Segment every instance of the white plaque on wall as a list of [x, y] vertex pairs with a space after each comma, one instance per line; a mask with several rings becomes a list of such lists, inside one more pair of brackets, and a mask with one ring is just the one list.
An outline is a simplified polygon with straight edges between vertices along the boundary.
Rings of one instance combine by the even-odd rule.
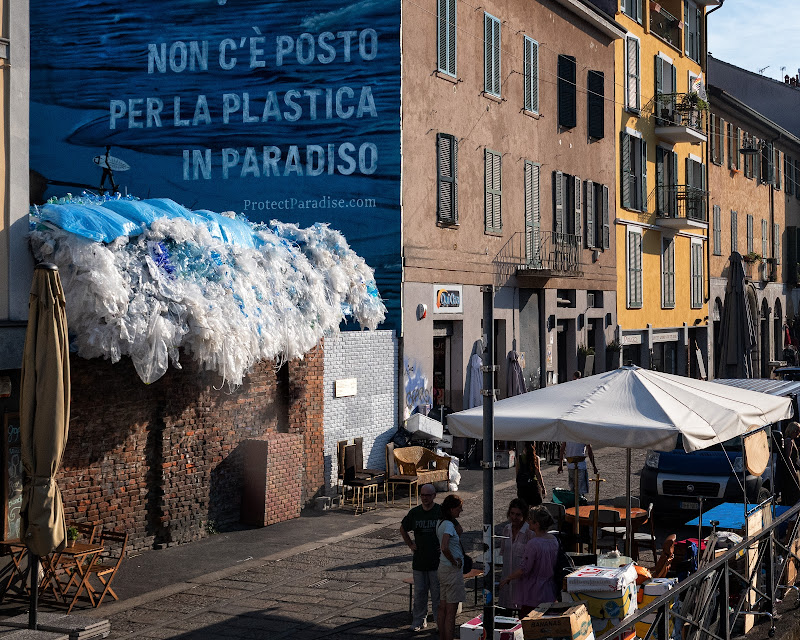
[[357, 394], [357, 378], [351, 378], [347, 379], [335, 380], [335, 398], [354, 396]]

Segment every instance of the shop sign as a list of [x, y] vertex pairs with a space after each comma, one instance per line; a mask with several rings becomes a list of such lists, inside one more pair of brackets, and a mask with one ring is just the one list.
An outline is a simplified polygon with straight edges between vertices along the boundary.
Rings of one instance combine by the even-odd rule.
[[641, 334], [636, 334], [632, 335], [622, 335], [620, 342], [622, 346], [631, 345], [640, 345], [642, 341]]
[[678, 340], [678, 331], [673, 331], [671, 332], [667, 332], [653, 333], [652, 338], [652, 343], [670, 342]]
[[434, 285], [434, 313], [447, 314], [458, 314], [463, 313], [463, 306], [462, 302], [463, 296], [462, 285]]
[[335, 398], [354, 396], [357, 394], [357, 378], [351, 378], [347, 379], [335, 380]]

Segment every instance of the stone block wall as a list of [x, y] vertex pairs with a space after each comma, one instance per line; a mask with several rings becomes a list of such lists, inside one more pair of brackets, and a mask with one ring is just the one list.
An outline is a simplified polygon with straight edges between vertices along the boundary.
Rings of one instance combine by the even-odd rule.
[[[338, 468], [336, 457], [336, 443], [340, 440], [350, 440], [355, 437], [364, 437], [364, 462], [366, 467], [383, 469], [385, 465], [385, 445], [394, 433], [398, 425], [398, 360], [399, 354], [398, 341], [393, 330], [367, 332], [345, 332], [326, 338], [324, 354], [324, 463], [326, 488], [331, 492], [336, 483]], [[357, 378], [357, 392], [355, 396], [335, 398], [335, 380]]]
[[[265, 439], [278, 434], [294, 434], [300, 449], [303, 505], [323, 491], [323, 460], [322, 385], [323, 353], [320, 345], [300, 361], [292, 361], [277, 371], [269, 361], [257, 365], [240, 388], [231, 393], [216, 374], [201, 370], [187, 357], [182, 358], [183, 370], [170, 369], [164, 377], [149, 386], [141, 382], [127, 357], [115, 365], [103, 360], [85, 360], [72, 356], [72, 399], [69, 437], [58, 478], [68, 522], [97, 522], [129, 532], [132, 550], [173, 545], [207, 536], [209, 528], [223, 529], [239, 521], [243, 478], [243, 456], [240, 444], [248, 439]], [[295, 509], [282, 515], [276, 502], [273, 521], [294, 517]]]

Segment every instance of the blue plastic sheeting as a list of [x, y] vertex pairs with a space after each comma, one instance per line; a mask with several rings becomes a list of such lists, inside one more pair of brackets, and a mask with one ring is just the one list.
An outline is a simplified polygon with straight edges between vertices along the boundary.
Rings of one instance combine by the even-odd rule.
[[104, 207], [87, 204], [63, 204], [57, 205], [45, 204], [40, 211], [40, 216], [43, 221], [49, 222], [66, 231], [95, 241], [108, 243], [121, 236], [136, 236], [143, 232], [142, 226]]
[[[745, 526], [745, 520], [744, 507], [743, 503], [723, 503], [704, 512], [703, 517], [703, 525], [709, 527], [712, 520], [719, 521], [719, 529], [743, 530]], [[789, 506], [779, 505], [773, 505], [774, 517], [777, 518], [790, 508]], [[699, 526], [699, 515], [685, 524], [688, 526]], [[756, 504], [747, 504], [747, 510], [748, 514], [755, 510], [759, 506]]]
[[144, 228], [149, 227], [154, 220], [165, 215], [164, 211], [147, 204], [139, 201], [125, 200], [109, 200], [103, 203], [102, 207], [113, 211], [121, 216], [139, 224]]

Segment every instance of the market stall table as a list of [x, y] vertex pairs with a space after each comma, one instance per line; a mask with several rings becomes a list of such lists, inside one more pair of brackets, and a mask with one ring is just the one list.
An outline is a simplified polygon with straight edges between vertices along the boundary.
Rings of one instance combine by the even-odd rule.
[[[592, 505], [579, 506], [578, 517], [580, 526], [588, 526], [591, 524], [590, 515], [591, 511], [597, 509], [601, 511], [615, 511], [619, 513], [623, 525], [626, 520], [626, 507], [617, 507], [609, 505], [600, 505], [596, 507]], [[647, 511], [641, 508], [631, 507], [631, 519], [634, 529], [645, 521], [647, 517]], [[565, 510], [565, 520], [569, 523], [573, 523], [575, 519], [575, 507], [570, 507]]]

